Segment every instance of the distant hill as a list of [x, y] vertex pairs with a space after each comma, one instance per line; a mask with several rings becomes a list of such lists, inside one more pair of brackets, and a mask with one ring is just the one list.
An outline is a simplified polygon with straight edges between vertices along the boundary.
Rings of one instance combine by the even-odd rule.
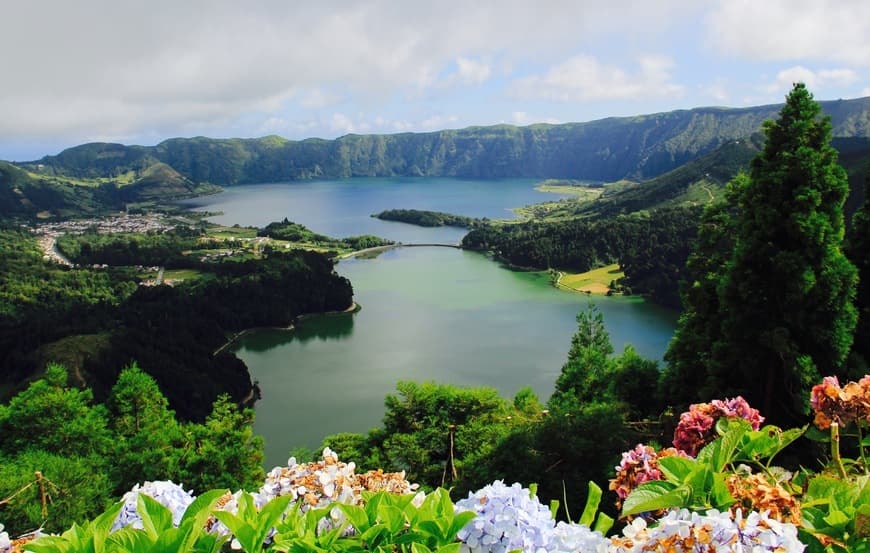
[[113, 211], [136, 205], [160, 202], [189, 197], [213, 191], [217, 187], [197, 184], [162, 162], [151, 160], [149, 165], [143, 165], [141, 169], [111, 176], [86, 180], [61, 174], [54, 170], [36, 167], [37, 173], [30, 172], [21, 167], [0, 161], [0, 218], [13, 217], [34, 218], [58, 218], [93, 215], [108, 211]]
[[[659, 208], [705, 204], [721, 196], [726, 184], [741, 170], [748, 170], [750, 161], [760, 152], [764, 142], [763, 134], [757, 132], [748, 139], [730, 141], [713, 151], [662, 175], [646, 181], [627, 183], [623, 186], [613, 188], [594, 201], [583, 205], [574, 211], [574, 215], [597, 216], [609, 216]], [[846, 215], [850, 215], [862, 204], [864, 191], [863, 184], [870, 168], [870, 138], [860, 137], [837, 137], [832, 140], [832, 144], [839, 152], [839, 161], [849, 175], [850, 193], [845, 206]]]
[[[174, 138], [152, 147], [99, 143], [81, 145], [21, 166], [41, 174], [82, 178], [109, 178], [142, 171], [159, 161], [192, 182], [228, 185], [313, 178], [339, 178], [357, 176], [448, 176], [474, 178], [517, 177], [561, 178], [609, 181], [623, 179], [642, 180], [659, 176], [736, 140], [746, 140], [759, 130], [763, 120], [776, 117], [780, 104], [737, 109], [705, 108], [559, 125], [540, 124], [523, 127], [502, 125], [433, 132], [384, 135], [349, 135], [333, 140], [310, 139], [295, 142], [274, 136], [255, 139]], [[870, 97], [821, 103], [824, 111], [832, 117], [835, 137], [870, 137]]]

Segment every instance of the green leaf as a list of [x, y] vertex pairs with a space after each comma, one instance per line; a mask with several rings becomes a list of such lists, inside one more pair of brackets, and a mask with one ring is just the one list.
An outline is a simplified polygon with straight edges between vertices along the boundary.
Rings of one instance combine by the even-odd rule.
[[[45, 536], [28, 543], [25, 547], [25, 551], [29, 551], [35, 553], [68, 553], [72, 548], [70, 540], [60, 536]], [[71, 553], [78, 553], [78, 548]]]
[[831, 527], [841, 531], [844, 530], [851, 520], [846, 514], [839, 510], [831, 510], [823, 520]]
[[734, 454], [741, 442], [743, 437], [751, 428], [748, 422], [742, 419], [737, 419], [729, 422], [727, 429], [723, 436], [715, 441], [716, 446], [711, 459], [711, 463], [713, 471], [720, 472], [732, 461]]
[[652, 486], [648, 484], [661, 484], [661, 482], [650, 482], [642, 485], [631, 492], [624, 502], [622, 512], [623, 517], [644, 512], [653, 511], [674, 507], [683, 507], [687, 506], [691, 495], [691, 491], [688, 486], [682, 486], [668, 490], [659, 486]]
[[675, 456], [659, 457], [657, 461], [659, 467], [668, 480], [675, 483], [682, 483], [685, 479], [695, 468], [697, 464], [696, 460]]
[[[385, 505], [381, 511], [381, 515], [389, 531], [394, 535], [404, 528], [405, 520], [404, 514], [402, 510], [392, 505]], [[437, 519], [436, 522], [440, 523], [442, 519]]]
[[598, 485], [591, 481], [588, 481], [588, 492], [586, 504], [579, 520], [579, 523], [587, 527], [591, 527], [596, 515], [602, 495], [602, 490]]
[[444, 537], [445, 540], [451, 541], [455, 540], [459, 532], [473, 520], [475, 519], [476, 515], [474, 512], [469, 511], [466, 511], [455, 514], [448, 533]]
[[353, 527], [360, 533], [365, 532], [370, 526], [369, 519], [367, 514], [364, 509], [359, 506], [341, 503], [336, 504], [347, 517]]
[[595, 524], [592, 529], [606, 535], [612, 527], [615, 521], [615, 520], [603, 512], [599, 514]]
[[560, 504], [559, 500], [554, 499], [550, 501], [550, 503], [549, 507], [551, 516], [554, 520], [556, 518], [559, 508]]
[[202, 526], [211, 514], [210, 512], [216, 502], [228, 492], [228, 490], [211, 490], [200, 495], [188, 506], [183, 515], [179, 525], [183, 525], [188, 521], [201, 521], [200, 525], [194, 522], [194, 526]]
[[430, 549], [425, 545], [421, 543], [411, 543], [411, 553], [432, 553], [431, 549]]
[[125, 527], [111, 534], [107, 539], [107, 543], [132, 553], [145, 552], [150, 551], [153, 542], [145, 531], [129, 527]]
[[263, 541], [270, 530], [279, 522], [293, 497], [288, 495], [273, 498], [260, 511], [257, 529], [257, 534], [261, 536]]
[[123, 502], [118, 502], [91, 522], [88, 533], [93, 540], [93, 549], [94, 553], [103, 553], [105, 542], [109, 535], [113, 525], [124, 504]]
[[461, 543], [457, 542], [456, 543], [452, 543], [445, 545], [438, 548], [435, 553], [459, 553], [461, 549]]
[[725, 510], [736, 501], [731, 494], [726, 483], [726, 475], [722, 473], [715, 473], [713, 476], [713, 484], [710, 496], [711, 503], [713, 507], [721, 511]]
[[380, 542], [382, 535], [388, 531], [387, 527], [382, 524], [375, 524], [367, 529], [365, 532], [361, 533], [360, 537], [363, 542], [369, 544], [376, 544]]
[[168, 508], [164, 506], [148, 495], [139, 493], [137, 499], [137, 511], [142, 521], [144, 530], [152, 541], [156, 542], [160, 534], [168, 529], [173, 527], [172, 515]]
[[[711, 492], [714, 484], [714, 474], [708, 465], [699, 464], [687, 477], [684, 485], [690, 490], [691, 494], [689, 501], [696, 503], [692, 506], [699, 507], [708, 507], [707, 503], [707, 499]], [[688, 507], [689, 505], [682, 505]]]

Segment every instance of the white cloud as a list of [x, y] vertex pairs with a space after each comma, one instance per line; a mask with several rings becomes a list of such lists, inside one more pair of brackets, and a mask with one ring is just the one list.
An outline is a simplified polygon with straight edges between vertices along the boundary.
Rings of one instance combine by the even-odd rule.
[[870, 87], [867, 87], [862, 90], [860, 94], [862, 96], [860, 97], [865, 97], [870, 96]]
[[456, 76], [459, 82], [463, 84], [481, 84], [490, 78], [492, 71], [488, 62], [460, 57], [456, 59], [457, 69]]
[[714, 46], [721, 51], [754, 60], [790, 60], [805, 59], [844, 63], [860, 66], [870, 66], [870, 3], [865, 0], [839, 0], [833, 1], [801, 0], [719, 0], [718, 4], [706, 19], [707, 35]]
[[433, 115], [420, 122], [419, 127], [425, 130], [437, 130], [445, 128], [454, 124], [458, 121], [458, 117], [455, 115]]
[[319, 109], [351, 97], [357, 104], [352, 109], [375, 109], [414, 90], [438, 85], [438, 77], [453, 69], [457, 83], [482, 84], [504, 68], [551, 60], [562, 52], [600, 41], [612, 30], [640, 38], [660, 34], [691, 1], [670, 0], [652, 5], [624, 0], [603, 3], [592, 0], [483, 0], [471, 3], [460, 0], [426, 3], [391, 0], [317, 2], [257, 1], [243, 6], [231, 0], [156, 0], [130, 3], [113, 0], [82, 0], [75, 2], [53, 2], [46, 0], [7, 0], [3, 6], [4, 21], [9, 22], [0, 34], [0, 72], [8, 77], [0, 88], [0, 131], [5, 137], [70, 136], [84, 138], [107, 132], [118, 136], [175, 133], [189, 129], [198, 134], [256, 111], [277, 111], [291, 97], [306, 109]]
[[602, 64], [594, 56], [580, 54], [570, 58], [552, 67], [544, 74], [525, 77], [513, 82], [512, 91], [515, 96], [525, 99], [537, 98], [567, 102], [574, 102], [594, 100], [631, 99], [674, 96], [682, 93], [683, 87], [671, 82], [670, 71], [674, 65], [672, 60], [663, 56], [644, 56], [638, 60], [639, 71], [632, 74], [617, 66]]
[[705, 96], [711, 98], [716, 102], [723, 105], [731, 100], [728, 83], [725, 79], [720, 79], [716, 80], [711, 84], [700, 87], [701, 93]]
[[848, 86], [858, 81], [859, 77], [855, 70], [843, 68], [814, 71], [799, 65], [779, 71], [776, 76], [775, 80], [764, 87], [765, 91], [769, 93], [779, 92], [784, 93], [791, 89], [792, 85], [797, 82], [804, 82], [810, 90], [824, 91], [826, 87]]
[[557, 124], [561, 122], [560, 120], [550, 117], [539, 117], [531, 115], [523, 111], [512, 111], [510, 122], [513, 124], [520, 126], [524, 126], [539, 123], [544, 123]]

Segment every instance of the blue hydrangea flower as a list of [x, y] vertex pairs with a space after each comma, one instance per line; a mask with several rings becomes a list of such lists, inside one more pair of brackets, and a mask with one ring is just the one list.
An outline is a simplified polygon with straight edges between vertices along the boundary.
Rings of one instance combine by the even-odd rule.
[[124, 504], [111, 530], [113, 532], [122, 528], [130, 526], [139, 529], [143, 528], [142, 520], [137, 511], [138, 494], [144, 494], [156, 500], [169, 509], [172, 514], [173, 523], [178, 526], [185, 511], [195, 498], [190, 491], [185, 491], [181, 485], [175, 484], [171, 481], [146, 482], [142, 485], [137, 484], [122, 497]]
[[503, 553], [517, 549], [543, 553], [547, 551], [555, 525], [554, 521], [548, 508], [540, 503], [537, 497], [532, 497], [529, 490], [516, 483], [509, 487], [501, 481], [494, 482], [455, 504], [458, 511], [474, 511], [478, 516], [459, 532], [458, 536], [463, 545], [462, 550], [471, 553]]

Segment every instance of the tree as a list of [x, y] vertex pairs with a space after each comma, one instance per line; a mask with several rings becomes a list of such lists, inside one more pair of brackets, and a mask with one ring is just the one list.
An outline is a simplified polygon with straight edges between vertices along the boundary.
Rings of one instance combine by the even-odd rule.
[[766, 143], [761, 153], [752, 161], [748, 181], [735, 192], [734, 247], [718, 289], [719, 310], [713, 317], [721, 320], [720, 337], [712, 346], [711, 358], [706, 368], [706, 393], [743, 396], [765, 414], [771, 422], [782, 425], [800, 421], [807, 408], [806, 397], [811, 385], [827, 374], [841, 374], [851, 344], [856, 315], [852, 300], [855, 291], [856, 271], [841, 250], [844, 233], [842, 208], [848, 188], [845, 171], [837, 164], [837, 153], [830, 145], [830, 120], [820, 116], [821, 109], [802, 83], [797, 83], [789, 94], [778, 120], [764, 122]]
[[678, 321], [674, 336], [665, 354], [667, 365], [661, 376], [659, 385], [661, 396], [675, 406], [684, 406], [693, 402], [706, 401], [709, 397], [703, 393], [707, 379], [707, 369], [712, 363], [713, 351], [721, 336], [721, 314], [718, 290], [733, 249], [733, 237], [734, 225], [733, 214], [737, 191], [748, 184], [748, 175], [740, 174], [726, 186], [725, 200], [707, 206], [702, 216], [694, 248], [687, 260], [687, 281], [682, 283], [681, 296], [684, 309]]
[[134, 364], [121, 372], [107, 402], [112, 428], [115, 433], [116, 480], [118, 492], [126, 491], [136, 483], [146, 480], [178, 479], [179, 458], [182, 453], [182, 435], [173, 411], [168, 408], [168, 400], [161, 392], [154, 379]]
[[52, 364], [46, 368], [45, 377], [33, 383], [29, 387], [12, 398], [6, 408], [0, 411], [0, 453], [12, 454], [26, 450], [41, 449], [58, 455], [103, 458], [109, 453], [112, 443], [103, 406], [92, 406], [93, 396], [90, 390], [82, 390], [67, 387], [67, 370], [60, 365]]
[[603, 316], [594, 305], [590, 304], [587, 309], [579, 312], [577, 316], [578, 329], [573, 335], [567, 361], [557, 379], [551, 402], [560, 400], [565, 396], [573, 396], [582, 402], [601, 400], [606, 393], [613, 366], [608, 356], [614, 352], [609, 336], [604, 325]]
[[252, 426], [254, 414], [252, 409], [241, 409], [226, 395], [221, 395], [215, 402], [211, 413], [203, 424], [193, 424], [185, 427], [190, 450], [188, 456], [181, 460], [180, 478], [182, 482], [199, 492], [214, 488], [251, 489], [260, 485], [264, 477], [263, 464], [263, 447], [262, 438], [254, 434]]
[[847, 256], [856, 265], [859, 276], [856, 298], [856, 305], [858, 312], [858, 321], [854, 336], [850, 366], [854, 370], [851, 376], [856, 379], [867, 372], [870, 365], [870, 173], [865, 180], [864, 196], [865, 200], [862, 206], [853, 216], [846, 251]]

